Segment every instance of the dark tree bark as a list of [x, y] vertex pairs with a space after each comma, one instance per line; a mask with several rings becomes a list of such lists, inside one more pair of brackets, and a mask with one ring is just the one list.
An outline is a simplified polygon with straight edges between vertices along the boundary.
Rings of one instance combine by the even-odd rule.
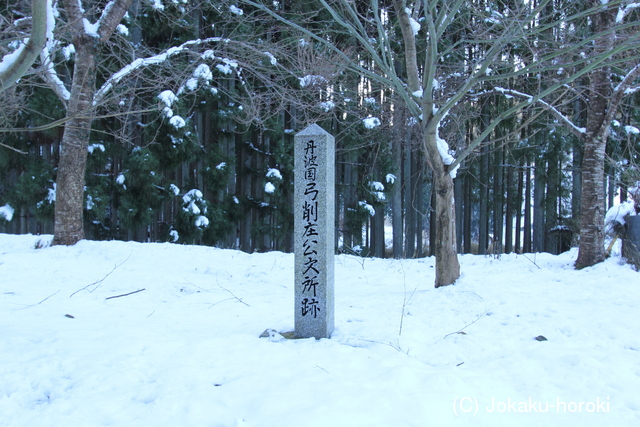
[[53, 245], [72, 245], [84, 238], [83, 214], [85, 173], [89, 139], [94, 113], [93, 101], [96, 89], [96, 54], [98, 46], [109, 38], [131, 4], [131, 0], [116, 0], [111, 7], [104, 11], [100, 23], [97, 36], [87, 34], [84, 25], [84, 13], [78, 1], [65, 0], [63, 4], [74, 35], [73, 42], [76, 52], [74, 70], [66, 115], [69, 120], [65, 124], [61, 147], [56, 186], [56, 195]]
[[524, 196], [525, 204], [524, 215], [523, 246], [522, 253], [528, 253], [532, 252], [532, 229], [531, 206], [531, 172], [529, 159], [527, 159], [525, 168], [524, 169], [525, 185]]
[[393, 235], [392, 239], [393, 243], [393, 258], [401, 258], [403, 255], [403, 223], [402, 200], [402, 188], [401, 184], [402, 180], [402, 145], [400, 132], [396, 131], [397, 134], [392, 144], [392, 152], [394, 167], [397, 175], [396, 180], [391, 190], [392, 231]]
[[[590, 266], [603, 261], [605, 257], [604, 249], [604, 213], [605, 205], [604, 168], [606, 141], [609, 131], [609, 121], [607, 121], [607, 109], [612, 107], [609, 101], [611, 94], [611, 88], [610, 67], [603, 67], [591, 73], [588, 97], [587, 123], [586, 132], [583, 139], [582, 188], [579, 253], [574, 267], [579, 269]], [[592, 25], [595, 33], [605, 32], [596, 41], [596, 54], [612, 48], [615, 36], [613, 32], [606, 32], [614, 23], [615, 16], [613, 9], [604, 9], [592, 17]], [[594, 5], [600, 0], [593, 0]]]

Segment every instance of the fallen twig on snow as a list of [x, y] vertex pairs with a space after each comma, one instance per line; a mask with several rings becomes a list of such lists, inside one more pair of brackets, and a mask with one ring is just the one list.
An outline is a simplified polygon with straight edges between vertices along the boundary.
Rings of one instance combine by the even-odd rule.
[[444, 338], [445, 338], [451, 335], [457, 334], [461, 334], [465, 335], [467, 334], [462, 331], [465, 329], [469, 326], [475, 323], [482, 318], [487, 315], [488, 311], [486, 309], [485, 312], [480, 315], [480, 316], [470, 323], [466, 325], [462, 328], [459, 330], [448, 334], [443, 337]]
[[97, 289], [103, 281], [119, 267], [127, 261], [131, 256], [133, 252], [131, 252], [127, 258], [119, 264], [118, 264], [108, 273], [102, 278], [101, 279], [90, 284], [76, 291], [69, 296], [69, 298], [70, 298], [77, 293], [83, 290], [85, 290], [91, 286], [96, 285], [93, 289], [89, 291], [91, 293]]
[[122, 297], [130, 295], [146, 290], [147, 289], [143, 288], [138, 290], [124, 294], [113, 296], [105, 298], [107, 300]]
[[42, 303], [53, 296], [60, 292], [60, 290], [59, 290], [54, 293], [48, 296], [39, 302], [34, 304], [29, 305], [18, 309], [13, 309], [16, 310], [20, 310], [29, 308]]

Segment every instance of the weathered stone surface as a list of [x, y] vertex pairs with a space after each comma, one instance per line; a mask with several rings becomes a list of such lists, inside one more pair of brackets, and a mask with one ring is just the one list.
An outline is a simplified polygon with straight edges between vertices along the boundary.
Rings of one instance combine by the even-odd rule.
[[335, 142], [332, 136], [314, 123], [295, 135], [294, 166], [295, 181], [294, 202], [295, 295], [295, 338], [329, 338], [334, 328], [334, 265], [335, 215]]

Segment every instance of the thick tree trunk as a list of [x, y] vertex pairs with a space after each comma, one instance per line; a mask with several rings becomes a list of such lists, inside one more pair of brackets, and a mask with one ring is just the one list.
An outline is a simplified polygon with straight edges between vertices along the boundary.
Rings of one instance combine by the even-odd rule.
[[444, 174], [434, 174], [434, 186], [436, 203], [434, 207], [436, 224], [435, 254], [436, 260], [436, 267], [435, 288], [452, 284], [460, 277], [460, 266], [457, 258], [455, 220], [454, 189], [453, 180], [449, 174], [445, 172]]
[[85, 171], [93, 112], [93, 98], [95, 91], [95, 64], [94, 39], [86, 35], [77, 37], [74, 43], [76, 50], [76, 58], [70, 99], [66, 116], [71, 118], [65, 125], [61, 146], [56, 185], [56, 194], [53, 245], [72, 245], [84, 238], [83, 213]]
[[435, 288], [453, 284], [460, 276], [460, 266], [457, 256], [455, 218], [454, 183], [448, 169], [444, 164], [437, 149], [435, 132], [425, 132], [425, 153], [433, 171], [433, 191], [435, 195], [435, 206], [431, 206], [435, 217], [435, 247], [433, 251], [436, 259], [435, 274]]
[[[605, 194], [604, 181], [604, 167], [606, 143], [608, 134], [609, 124], [606, 119], [608, 109], [617, 108], [617, 105], [611, 105], [610, 98], [612, 90], [611, 85], [610, 69], [605, 67], [590, 73], [590, 85], [588, 95], [588, 104], [586, 133], [583, 139], [584, 144], [582, 170], [582, 195], [580, 219], [580, 234], [579, 251], [575, 266], [578, 270], [596, 264], [605, 260], [604, 235]], [[614, 40], [614, 33], [605, 31], [613, 25], [615, 15], [613, 10], [606, 9], [594, 15], [592, 25], [595, 33], [606, 32], [600, 37], [596, 40], [596, 53], [612, 48]]]
[[84, 238], [83, 215], [85, 171], [88, 152], [87, 148], [94, 114], [94, 97], [96, 89], [96, 48], [109, 38], [129, 7], [132, 0], [116, 0], [104, 11], [97, 29], [97, 34], [91, 35], [86, 33], [84, 11], [80, 2], [72, 0], [64, 0], [64, 7], [67, 18], [74, 33], [75, 61], [69, 101], [66, 114], [67, 118], [61, 144], [56, 186], [56, 194], [53, 245], [72, 245]]
[[584, 141], [584, 158], [582, 168], [582, 186], [583, 196], [581, 205], [580, 236], [579, 253], [574, 267], [579, 269], [590, 266], [603, 261], [605, 257], [604, 250], [604, 210], [605, 206], [604, 175], [605, 142], [599, 138], [595, 138]]

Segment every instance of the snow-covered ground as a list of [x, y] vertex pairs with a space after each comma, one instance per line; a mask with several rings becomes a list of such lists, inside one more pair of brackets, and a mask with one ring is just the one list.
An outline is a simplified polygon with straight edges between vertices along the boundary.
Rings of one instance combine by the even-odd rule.
[[560, 256], [547, 255], [461, 256], [463, 275], [455, 286], [433, 289], [433, 259], [385, 260], [336, 255], [336, 329], [331, 339], [288, 340], [280, 336], [258, 338], [264, 330], [290, 331], [293, 327], [293, 255], [280, 253], [253, 254], [196, 246], [83, 241], [72, 247], [43, 247], [52, 237], [0, 235], [0, 425], [4, 427], [77, 426], [277, 426], [628, 426], [640, 426], [640, 275], [614, 257], [592, 268], [574, 271], [575, 250]]

